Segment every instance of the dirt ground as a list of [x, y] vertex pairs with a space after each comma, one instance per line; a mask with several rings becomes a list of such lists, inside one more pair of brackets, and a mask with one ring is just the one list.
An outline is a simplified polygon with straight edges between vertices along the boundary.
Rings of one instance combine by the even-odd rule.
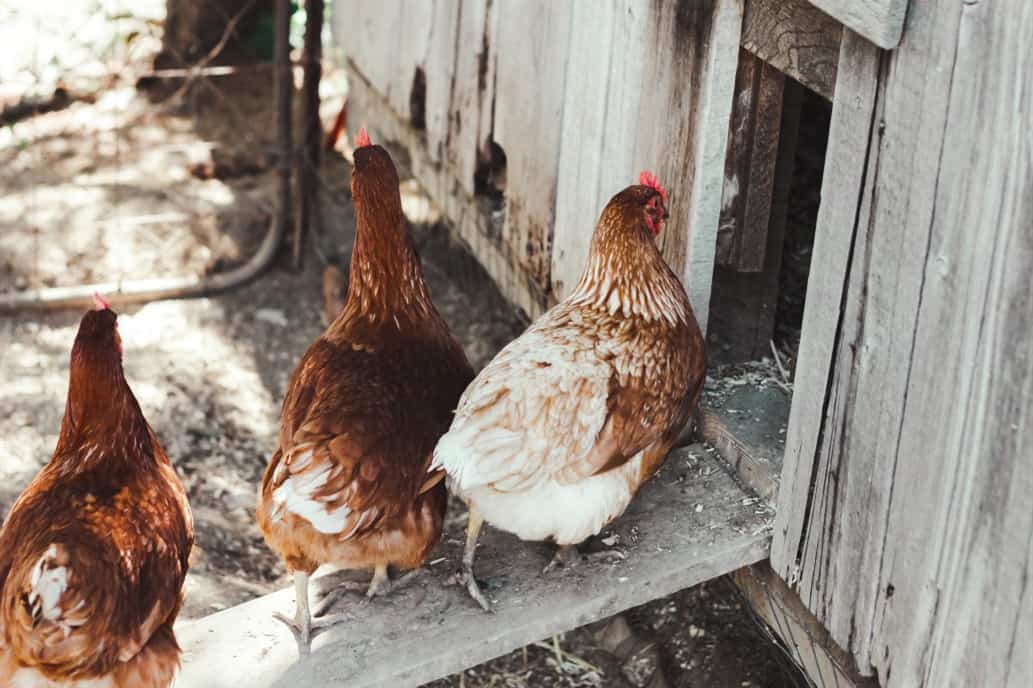
[[[0, 294], [42, 286], [67, 286], [95, 281], [214, 272], [237, 266], [254, 253], [273, 216], [271, 70], [255, 64], [232, 76], [180, 88], [181, 82], [143, 95], [125, 78], [61, 110], [17, 121], [0, 133]], [[320, 275], [324, 259], [344, 263], [355, 231], [347, 190], [348, 162], [334, 153], [322, 168], [324, 232], [311, 241], [304, 270], [292, 273], [281, 258], [257, 280], [234, 291], [193, 300], [159, 302], [123, 309], [120, 318], [127, 376], [147, 416], [187, 486], [196, 521], [197, 547], [187, 585], [183, 618], [200, 617], [287, 585], [283, 564], [265, 546], [254, 522], [255, 489], [277, 433], [279, 404], [292, 366], [321, 329]], [[657, 644], [660, 661], [672, 686], [793, 686], [801, 683], [761, 632], [730, 582], [720, 579], [632, 610], [626, 617], [637, 635]], [[81, 313], [26, 311], [0, 316], [0, 513], [5, 513], [19, 492], [51, 455], [63, 410], [69, 351]], [[489, 284], [448, 272], [463, 261], [432, 207], [413, 182], [406, 182], [404, 195], [435, 301], [478, 368], [526, 324]], [[602, 650], [591, 628], [582, 628], [437, 682], [432, 686], [642, 686], [650, 670], [633, 661], [622, 664]], [[329, 119], [339, 101], [328, 100]]]

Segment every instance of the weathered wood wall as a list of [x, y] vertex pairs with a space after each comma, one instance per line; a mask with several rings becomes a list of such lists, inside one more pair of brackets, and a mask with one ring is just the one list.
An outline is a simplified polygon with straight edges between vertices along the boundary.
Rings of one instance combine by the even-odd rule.
[[864, 670], [877, 672], [883, 686], [1033, 686], [1033, 470], [1033, 355], [1028, 348], [1033, 321], [1033, 140], [1030, 134], [1033, 105], [1033, 6], [1020, 0], [991, 3], [912, 3], [900, 49], [887, 54], [848, 30], [844, 35], [834, 99], [832, 126], [772, 554], [773, 565]]
[[563, 2], [544, 0], [440, 0], [412, 3], [387, 0], [380, 2], [338, 2], [333, 17], [336, 38], [358, 83], [357, 107], [381, 98], [405, 126], [354, 119], [396, 139], [410, 139], [404, 128], [421, 130], [414, 170], [442, 206], [458, 204], [472, 212], [492, 207], [474, 180], [495, 143], [506, 154], [502, 222], [457, 220], [459, 233], [512, 300], [534, 316], [573, 288], [583, 268], [590, 236], [602, 207], [613, 194], [636, 180], [641, 169], [652, 169], [669, 189], [671, 218], [660, 245], [672, 268], [682, 276], [702, 324], [708, 312], [725, 148], [743, 10], [742, 0], [685, 0], [669, 3], [622, 0]]

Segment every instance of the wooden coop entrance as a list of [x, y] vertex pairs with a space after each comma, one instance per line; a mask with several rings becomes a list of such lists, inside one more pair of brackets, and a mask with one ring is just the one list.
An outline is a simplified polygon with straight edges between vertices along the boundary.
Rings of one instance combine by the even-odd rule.
[[[547, 637], [729, 572], [818, 686], [860, 685], [877, 680], [890, 686], [961, 685], [945, 678], [953, 668], [972, 678], [989, 665], [1001, 676], [1029, 677], [1033, 668], [1004, 652], [1022, 632], [1018, 621], [961, 641], [947, 630], [958, 616], [929, 591], [941, 590], [967, 609], [985, 597], [1000, 611], [1009, 593], [1028, 608], [1029, 547], [994, 556], [1001, 587], [992, 589], [970, 567], [986, 543], [976, 514], [993, 483], [972, 467], [1005, 422], [1031, 442], [1028, 423], [1015, 420], [1031, 408], [993, 385], [972, 324], [1000, 303], [1031, 328], [1033, 316], [1014, 305], [1019, 275], [1033, 267], [1033, 250], [1003, 251], [1022, 219], [1004, 168], [1025, 184], [1031, 175], [987, 127], [1018, 139], [1006, 96], [991, 101], [986, 119], [965, 110], [993, 88], [1010, 93], [1006, 75], [1033, 71], [1033, 9], [1021, 21], [989, 3], [943, 4], [889, 0], [715, 0], [671, 3], [466, 0], [340, 2], [332, 24], [349, 78], [349, 118], [394, 149], [454, 225], [454, 234], [513, 303], [533, 319], [568, 292], [581, 272], [595, 219], [608, 198], [649, 168], [670, 188], [672, 217], [660, 242], [665, 259], [682, 278], [711, 346], [712, 369], [696, 426], [702, 443], [681, 446], [604, 537], [626, 555], [618, 564], [588, 563], [559, 577], [541, 576], [549, 549], [487, 529], [477, 564], [498, 613], [484, 615], [460, 588], [445, 586], [462, 549], [461, 526], [447, 531], [422, 581], [365, 607], [348, 604], [355, 617], [315, 639], [312, 656], [300, 662], [289, 635], [271, 614], [291, 608], [293, 591], [278, 592], [181, 628], [184, 688], [420, 685]], [[981, 513], [1000, 529], [1029, 537], [1029, 497], [1009, 489]], [[965, 408], [1000, 400], [1002, 415], [964, 441], [938, 418], [965, 425], [964, 411], [948, 402], [955, 387], [968, 393]], [[960, 319], [946, 306], [969, 282], [985, 298]], [[913, 529], [908, 489], [939, 525], [935, 534]], [[1012, 446], [1003, 464], [1019, 485], [1033, 484]], [[962, 220], [976, 225], [984, 244], [972, 250], [961, 240]], [[989, 77], [979, 69], [992, 44], [1005, 64]], [[999, 185], [990, 196], [975, 196], [979, 172]], [[995, 217], [1010, 213], [1007, 232], [981, 219], [984, 208]], [[927, 442], [947, 476], [929, 475]], [[1029, 385], [1030, 371], [1006, 361], [1003, 366]], [[1003, 337], [1011, 326], [991, 317], [986, 326]], [[915, 408], [916, 398], [938, 409], [936, 419]], [[965, 126], [978, 132], [981, 149], [966, 137]], [[956, 385], [941, 386], [937, 364]], [[1011, 277], [991, 280], [992, 266]], [[950, 342], [937, 362], [937, 342]], [[956, 326], [960, 344], [944, 332]]]

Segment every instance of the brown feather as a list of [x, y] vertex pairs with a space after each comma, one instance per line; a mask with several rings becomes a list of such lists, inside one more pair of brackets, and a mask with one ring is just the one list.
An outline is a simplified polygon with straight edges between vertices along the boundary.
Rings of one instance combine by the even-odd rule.
[[[68, 399], [55, 455], [18, 498], [0, 534], [0, 678], [24, 670], [55, 680], [126, 677], [142, 688], [167, 687], [180, 658], [171, 629], [181, 604], [181, 592], [193, 539], [193, 524], [185, 492], [124, 379], [114, 313], [107, 309], [86, 313], [73, 348]], [[40, 609], [44, 602], [33, 590], [38, 571], [64, 571], [65, 587], [49, 617]]]
[[[352, 188], [357, 224], [346, 303], [324, 334], [308, 349], [291, 377], [283, 405], [279, 448], [267, 467], [259, 497], [258, 521], [269, 545], [283, 556], [291, 569], [310, 572], [323, 562], [352, 568], [365, 568], [386, 563], [408, 569], [420, 565], [440, 538], [447, 498], [443, 482], [425, 480], [434, 444], [447, 429], [460, 394], [474, 375], [464, 354], [433, 305], [401, 206], [397, 174], [388, 153], [378, 145], [356, 149]], [[322, 532], [309, 520], [276, 502], [277, 489], [291, 479], [299, 483], [322, 480], [310, 493], [311, 506], [342, 515], [340, 532]]]

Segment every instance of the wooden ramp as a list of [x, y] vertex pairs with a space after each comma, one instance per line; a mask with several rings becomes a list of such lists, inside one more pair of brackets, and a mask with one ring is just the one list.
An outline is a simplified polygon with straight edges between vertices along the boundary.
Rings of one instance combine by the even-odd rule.
[[[524, 645], [636, 606], [767, 558], [774, 512], [761, 500], [737, 485], [713, 449], [694, 444], [674, 451], [659, 474], [642, 490], [627, 513], [603, 535], [627, 556], [617, 563], [587, 562], [574, 569], [541, 574], [553, 551], [548, 545], [522, 542], [507, 534], [486, 527], [478, 551], [477, 572], [495, 606], [496, 614], [484, 614], [460, 588], [445, 585], [460, 559], [464, 525], [458, 518], [450, 523], [442, 543], [430, 559], [430, 573], [390, 596], [362, 606], [357, 595], [348, 595], [338, 602], [333, 612], [349, 612], [351, 618], [314, 639], [312, 655], [300, 662], [292, 634], [271, 616], [274, 611], [294, 614], [293, 590], [284, 590], [197, 621], [182, 624], [176, 631], [185, 651], [183, 670], [176, 688], [313, 688], [381, 686], [417, 686], [507, 653]], [[328, 590], [342, 574], [320, 577], [312, 588]]]

